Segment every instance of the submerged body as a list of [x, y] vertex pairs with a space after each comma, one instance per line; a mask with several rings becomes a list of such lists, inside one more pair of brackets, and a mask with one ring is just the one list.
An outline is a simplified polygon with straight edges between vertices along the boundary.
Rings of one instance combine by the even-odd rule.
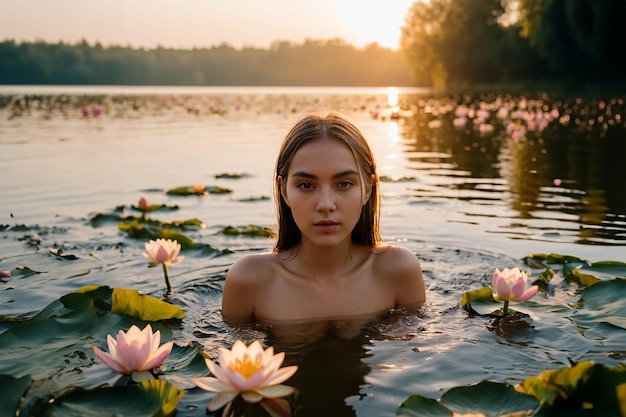
[[367, 321], [390, 309], [400, 307], [419, 307], [426, 299], [421, 267], [415, 254], [404, 248], [382, 244], [378, 228], [379, 207], [378, 180], [371, 151], [365, 139], [354, 125], [335, 113], [312, 115], [298, 123], [286, 137], [278, 159], [275, 192], [279, 214], [279, 236], [274, 252], [247, 256], [238, 260], [228, 271], [222, 302], [222, 314], [227, 321], [234, 322], [254, 320], [273, 323], [296, 323], [343, 319], [358, 322]]

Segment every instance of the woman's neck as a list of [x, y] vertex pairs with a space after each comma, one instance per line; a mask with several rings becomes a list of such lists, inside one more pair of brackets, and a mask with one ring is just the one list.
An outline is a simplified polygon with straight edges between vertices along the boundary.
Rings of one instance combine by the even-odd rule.
[[322, 277], [325, 279], [339, 278], [354, 268], [356, 263], [361, 263], [364, 255], [364, 247], [354, 243], [350, 240], [345, 241], [339, 245], [324, 247], [316, 246], [305, 240], [304, 240], [294, 249], [295, 258], [306, 273], [302, 274], [313, 278]]

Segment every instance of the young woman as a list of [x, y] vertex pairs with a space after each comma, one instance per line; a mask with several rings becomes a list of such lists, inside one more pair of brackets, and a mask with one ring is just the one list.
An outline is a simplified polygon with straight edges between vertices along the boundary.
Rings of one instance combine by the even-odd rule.
[[222, 302], [222, 315], [229, 323], [248, 321], [295, 323], [357, 318], [371, 319], [390, 309], [402, 307], [418, 308], [426, 299], [422, 272], [417, 257], [405, 248], [382, 244], [379, 228], [379, 193], [377, 172], [372, 152], [364, 136], [354, 124], [341, 114], [331, 111], [319, 111], [306, 116], [295, 124], [285, 138], [276, 162], [275, 193], [279, 228], [275, 249], [269, 253], [248, 255], [236, 261], [227, 273]]

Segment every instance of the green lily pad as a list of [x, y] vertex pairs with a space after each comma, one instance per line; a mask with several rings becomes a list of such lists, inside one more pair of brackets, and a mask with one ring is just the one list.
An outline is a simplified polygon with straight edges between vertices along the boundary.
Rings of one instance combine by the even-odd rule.
[[20, 378], [16, 378], [9, 375], [0, 375], [0, 396], [2, 400], [0, 403], [0, 416], [16, 416], [21, 402], [21, 399], [31, 382], [31, 378], [27, 375]]
[[176, 306], [149, 296], [140, 294], [137, 290], [133, 290], [118, 288], [114, 288], [112, 292], [112, 299], [111, 312], [117, 314], [123, 314], [139, 318], [145, 321], [156, 321], [174, 318], [179, 319], [183, 319], [185, 315], [184, 311]]
[[610, 368], [602, 364], [598, 364], [588, 361], [579, 363], [574, 366], [561, 369], [544, 371], [537, 376], [528, 378], [520, 384], [519, 390], [534, 396], [542, 403], [549, 405], [557, 416], [559, 411], [565, 412], [574, 409], [592, 408], [597, 415], [616, 416], [620, 415], [620, 404], [623, 404], [618, 388], [626, 384], [626, 365], [615, 368]]
[[119, 229], [127, 232], [130, 237], [141, 239], [151, 240], [160, 239], [158, 238], [176, 240], [184, 249], [193, 248], [195, 244], [193, 240], [176, 230], [164, 227], [155, 227], [136, 222], [131, 223], [123, 223], [118, 225]]
[[219, 173], [221, 174], [216, 174], [215, 177], [217, 179], [239, 179], [248, 177], [251, 175], [244, 173]]
[[471, 315], [490, 315], [492, 314], [503, 306], [503, 302], [496, 301], [493, 296], [491, 287], [484, 287], [484, 288], [463, 293], [461, 299], [461, 306]]
[[247, 226], [239, 227], [227, 226], [221, 229], [219, 233], [226, 235], [241, 235], [255, 237], [273, 237], [274, 235], [269, 228], [252, 225]]
[[451, 417], [453, 413], [442, 405], [436, 400], [417, 395], [412, 395], [401, 404], [396, 414], [397, 417]]
[[44, 417], [95, 416], [111, 416], [116, 415], [144, 417], [149, 416], [169, 416], [175, 412], [176, 406], [184, 394], [184, 391], [165, 381], [154, 380], [144, 381], [135, 385], [107, 387], [88, 390], [74, 390], [67, 394], [57, 398], [40, 415]]
[[202, 195], [206, 193], [213, 194], [227, 194], [232, 193], [232, 190], [230, 189], [217, 186], [205, 186], [202, 191], [198, 191], [194, 190], [192, 186], [182, 186], [180, 187], [172, 188], [165, 193], [168, 195], [182, 196], [197, 195]]
[[609, 281], [601, 281], [590, 287], [584, 289], [580, 298], [579, 303], [582, 307], [578, 313], [572, 317], [578, 322], [603, 322], [626, 330], [626, 279], [617, 278]]
[[487, 417], [500, 417], [506, 415], [517, 415], [522, 416], [529, 415], [539, 406], [539, 402], [531, 396], [517, 391], [512, 385], [497, 383], [485, 380], [473, 386], [455, 387], [444, 393], [439, 402], [416, 395], [409, 397], [400, 407], [396, 415], [404, 417], [448, 417], [454, 414], [475, 414]]
[[165, 211], [175, 211], [180, 209], [180, 206], [176, 205], [156, 204], [150, 204], [144, 209], [143, 209], [135, 205], [131, 205], [131, 209], [135, 210], [136, 211], [148, 213], [148, 212]]
[[522, 412], [527, 412], [527, 416], [538, 407], [539, 403], [536, 399], [529, 395], [516, 391], [514, 387], [508, 384], [497, 383], [485, 380], [475, 385], [466, 387], [456, 387], [451, 389], [442, 395], [441, 402], [445, 407], [454, 412], [459, 414], [472, 413], [481, 413], [488, 417], [499, 417], [504, 415]]

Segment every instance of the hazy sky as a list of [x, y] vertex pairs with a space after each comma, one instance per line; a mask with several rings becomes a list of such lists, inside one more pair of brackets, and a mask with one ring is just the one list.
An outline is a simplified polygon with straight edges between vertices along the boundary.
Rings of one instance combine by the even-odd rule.
[[284, 40], [300, 43], [306, 38], [319, 39], [340, 38], [358, 47], [375, 41], [384, 46], [396, 48], [406, 13], [413, 0], [99, 0], [0, 0], [0, 40], [12, 39], [18, 41], [77, 42], [84, 38], [91, 43], [98, 41], [105, 45], [115, 44], [151, 48], [159, 45], [176, 48], [209, 47], [225, 42], [237, 48], [248, 46], [267, 48], [273, 41]]

